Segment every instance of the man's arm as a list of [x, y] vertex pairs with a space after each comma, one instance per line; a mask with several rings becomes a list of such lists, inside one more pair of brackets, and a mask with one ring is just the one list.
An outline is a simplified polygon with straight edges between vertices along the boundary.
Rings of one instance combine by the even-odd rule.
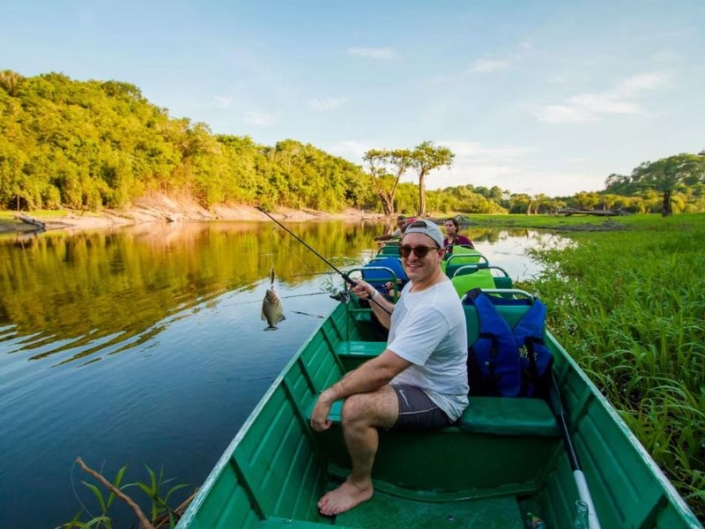
[[397, 228], [390, 234], [385, 234], [374, 237], [374, 240], [379, 241], [384, 241], [396, 238], [400, 238], [402, 236], [402, 232], [401, 228]]
[[311, 417], [311, 425], [315, 431], [323, 431], [329, 428], [331, 424], [327, 417], [334, 402], [355, 394], [373, 392], [387, 384], [399, 373], [411, 365], [409, 361], [402, 358], [387, 348], [381, 355], [365, 363], [357, 369], [349, 373], [319, 395]]

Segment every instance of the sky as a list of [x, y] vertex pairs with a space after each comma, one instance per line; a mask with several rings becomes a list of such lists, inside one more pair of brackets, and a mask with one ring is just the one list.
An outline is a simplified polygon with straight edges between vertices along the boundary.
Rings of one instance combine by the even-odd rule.
[[[705, 149], [705, 0], [560, 0], [390, 1], [290, 0], [112, 1], [0, 0], [0, 70], [9, 69], [26, 76], [58, 71], [76, 80], [117, 80], [135, 84], [152, 103], [169, 110], [169, 116], [207, 123], [214, 133], [247, 136], [266, 146], [290, 138], [361, 164], [366, 150], [412, 148], [428, 139], [455, 152], [453, 167], [431, 173], [426, 180], [429, 189], [460, 185], [497, 186], [510, 192], [562, 196], [603, 189], [610, 173], [628, 174], [639, 164], [683, 152], [697, 153]], [[417, 181], [411, 172], [403, 180]]]

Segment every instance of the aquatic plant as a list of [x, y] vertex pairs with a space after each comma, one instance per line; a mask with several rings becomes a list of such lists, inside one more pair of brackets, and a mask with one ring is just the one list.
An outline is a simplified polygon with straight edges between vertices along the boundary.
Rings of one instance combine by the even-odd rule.
[[[79, 500], [81, 504], [81, 509], [71, 521], [60, 525], [55, 529], [97, 529], [101, 527], [112, 529], [114, 520], [108, 513], [116, 498], [126, 503], [135, 514], [143, 529], [155, 529], [166, 526], [173, 529], [193, 496], [174, 509], [167, 504], [176, 491], [186, 488], [189, 484], [178, 484], [166, 490], [162, 489], [175, 478], [165, 479], [163, 466], [156, 474], [148, 465], [144, 465], [149, 477], [148, 482], [137, 481], [122, 485], [123, 478], [127, 469], [127, 465], [120, 468], [112, 482], [108, 480], [101, 474], [86, 465], [80, 457], [75, 461], [84, 471], [94, 478], [101, 486], [85, 481], [81, 482], [94, 494], [100, 509], [100, 514], [95, 515]], [[124, 490], [135, 487], [145, 493], [149, 499], [150, 505], [150, 517], [146, 515], [134, 499], [126, 494]], [[88, 515], [88, 520], [83, 520]]]
[[545, 270], [530, 286], [549, 305], [549, 324], [552, 331], [618, 411], [628, 425], [700, 518], [705, 519], [705, 359], [705, 293], [701, 287], [705, 271], [705, 253], [701, 244], [705, 237], [705, 215], [683, 215], [672, 219], [646, 218], [635, 219], [625, 231], [573, 234], [576, 245], [563, 249], [543, 248], [531, 251], [532, 256], [546, 266]]

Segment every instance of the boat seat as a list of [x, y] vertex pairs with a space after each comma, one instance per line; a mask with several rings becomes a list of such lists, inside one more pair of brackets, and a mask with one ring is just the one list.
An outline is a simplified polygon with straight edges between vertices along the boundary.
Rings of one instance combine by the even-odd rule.
[[409, 280], [404, 269], [400, 257], [383, 256], [373, 259], [361, 268], [362, 278], [380, 292], [386, 293], [386, 283], [390, 282], [397, 283], [399, 289]]
[[[458, 422], [459, 429], [464, 432], [506, 436], [527, 436], [560, 437], [560, 430], [556, 419], [547, 403], [542, 399], [519, 398], [485, 397], [470, 397], [468, 406]], [[340, 424], [342, 413], [343, 400], [334, 402], [328, 417], [334, 424]], [[307, 417], [311, 418], [314, 402], [307, 411]]]
[[467, 275], [455, 276], [451, 279], [452, 284], [461, 299], [470, 289], [479, 288], [492, 289], [496, 288], [495, 281], [489, 269], [484, 269], [478, 270], [475, 273]]
[[386, 348], [388, 342], [358, 341], [344, 341], [339, 344], [335, 353], [339, 356], [376, 357], [380, 355]]
[[378, 250], [377, 255], [380, 256], [399, 256], [399, 243], [390, 243], [384, 246], [383, 246]]
[[557, 421], [547, 402], [541, 399], [531, 398], [476, 397], [469, 398], [469, 404], [460, 419], [458, 425], [461, 430], [467, 432], [500, 435], [519, 436], [526, 435], [552, 437], [560, 437], [560, 431]]

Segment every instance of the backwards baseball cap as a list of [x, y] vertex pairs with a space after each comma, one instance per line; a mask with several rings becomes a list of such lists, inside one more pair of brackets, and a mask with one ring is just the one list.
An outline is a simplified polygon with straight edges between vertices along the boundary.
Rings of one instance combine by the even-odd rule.
[[439, 227], [434, 223], [430, 221], [417, 220], [406, 228], [405, 235], [412, 233], [419, 233], [430, 237], [436, 244], [439, 248], [443, 248], [443, 243], [444, 237]]

